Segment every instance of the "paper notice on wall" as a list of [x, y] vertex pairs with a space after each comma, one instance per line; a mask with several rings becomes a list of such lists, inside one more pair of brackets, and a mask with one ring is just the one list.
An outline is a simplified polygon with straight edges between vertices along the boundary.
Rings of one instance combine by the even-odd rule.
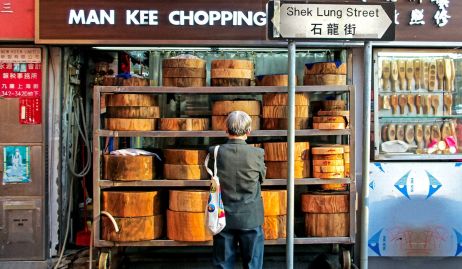
[[30, 150], [30, 146], [5, 146], [3, 149], [4, 156], [3, 157], [4, 162], [3, 165], [3, 184], [20, 183], [30, 183], [31, 181]]
[[41, 102], [42, 102], [41, 98], [20, 98], [19, 101], [19, 120], [20, 124], [41, 124], [42, 116], [42, 106]]

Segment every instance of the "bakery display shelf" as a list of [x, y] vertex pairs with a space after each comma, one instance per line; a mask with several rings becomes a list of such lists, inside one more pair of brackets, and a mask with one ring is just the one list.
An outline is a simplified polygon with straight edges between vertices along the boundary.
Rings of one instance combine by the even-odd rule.
[[[101, 129], [93, 131], [96, 136], [107, 137], [173, 137], [227, 137], [227, 134], [223, 131], [120, 131], [104, 130]], [[295, 133], [296, 136], [327, 136], [350, 135], [352, 130], [348, 129], [332, 130], [309, 129], [305, 129], [301, 130], [296, 130]], [[256, 130], [252, 131], [250, 136], [255, 137], [266, 137], [283, 136], [287, 136], [287, 130]]]

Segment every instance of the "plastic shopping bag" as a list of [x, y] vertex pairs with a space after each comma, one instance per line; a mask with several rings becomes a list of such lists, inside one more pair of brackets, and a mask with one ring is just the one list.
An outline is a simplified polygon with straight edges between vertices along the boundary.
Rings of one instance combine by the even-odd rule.
[[206, 218], [206, 225], [213, 235], [217, 234], [222, 231], [226, 224], [225, 213], [221, 195], [221, 189], [219, 179], [217, 175], [217, 155], [219, 147], [220, 146], [216, 146], [214, 150], [214, 169], [213, 173], [207, 166], [209, 159], [209, 155], [207, 155], [205, 162], [205, 166], [207, 171], [211, 177], [211, 183], [209, 197], [207, 205], [205, 210]]

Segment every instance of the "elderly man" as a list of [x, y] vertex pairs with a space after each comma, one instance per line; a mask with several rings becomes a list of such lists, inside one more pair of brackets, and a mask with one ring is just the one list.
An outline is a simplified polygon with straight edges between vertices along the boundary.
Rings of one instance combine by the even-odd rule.
[[[244, 268], [257, 269], [263, 268], [264, 240], [262, 226], [264, 219], [263, 204], [261, 196], [261, 184], [265, 178], [266, 170], [264, 162], [264, 150], [246, 144], [246, 140], [251, 130], [251, 118], [244, 111], [232, 111], [226, 119], [228, 137], [228, 141], [220, 146], [217, 157], [217, 169], [222, 191], [222, 198], [226, 214], [226, 226], [223, 231], [213, 237], [213, 262], [216, 268], [233, 269], [234, 265], [237, 246], [239, 247]], [[212, 159], [208, 162], [211, 169], [213, 165], [213, 146], [209, 150]]]

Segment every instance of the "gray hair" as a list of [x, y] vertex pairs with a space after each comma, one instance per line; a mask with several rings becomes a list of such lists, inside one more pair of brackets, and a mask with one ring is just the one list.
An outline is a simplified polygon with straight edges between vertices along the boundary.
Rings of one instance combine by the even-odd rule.
[[246, 113], [242, 111], [234, 111], [230, 112], [226, 120], [226, 122], [227, 130], [230, 135], [241, 136], [245, 135], [251, 131], [251, 125], [252, 121], [250, 116]]

